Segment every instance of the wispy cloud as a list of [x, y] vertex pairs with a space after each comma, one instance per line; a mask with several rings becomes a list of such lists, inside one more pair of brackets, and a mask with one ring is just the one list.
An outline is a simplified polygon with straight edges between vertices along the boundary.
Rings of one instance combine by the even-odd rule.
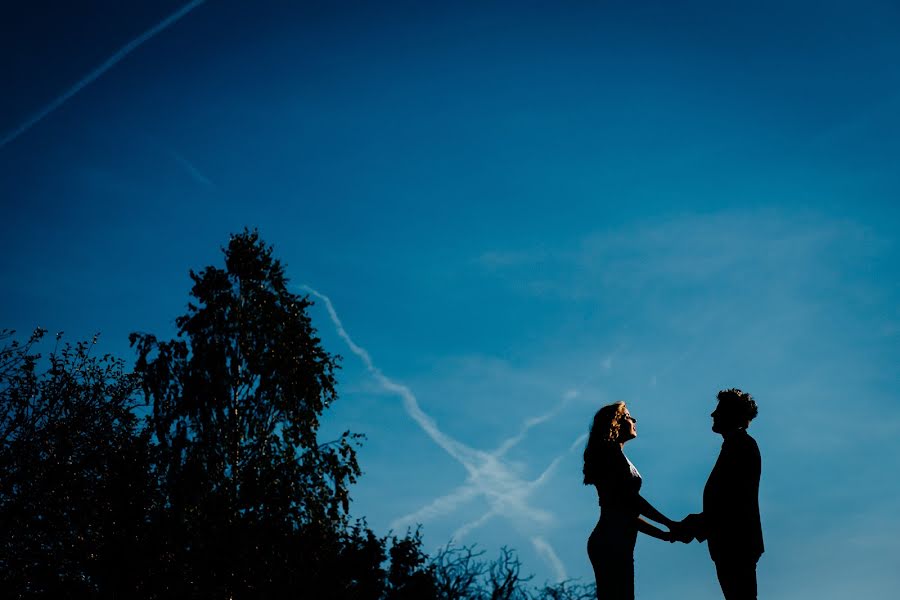
[[624, 231], [588, 234], [563, 247], [548, 249], [542, 246], [495, 249], [482, 253], [473, 261], [486, 272], [527, 295], [585, 300], [602, 300], [613, 294], [643, 296], [667, 285], [689, 290], [714, 283], [721, 289], [745, 289], [756, 284], [766, 289], [776, 283], [791, 287], [817, 283], [834, 272], [834, 264], [821, 258], [832, 254], [837, 261], [850, 261], [882, 251], [889, 242], [879, 238], [870, 230], [854, 222], [826, 219], [814, 213], [785, 213], [772, 209], [754, 211], [738, 211], [708, 215], [695, 215], [642, 223]]
[[523, 479], [509, 463], [502, 460], [505, 454], [524, 439], [530, 429], [553, 418], [577, 395], [577, 390], [567, 390], [556, 405], [548, 412], [525, 420], [517, 433], [504, 441], [492, 452], [475, 449], [442, 432], [433, 419], [422, 410], [414, 394], [408, 387], [389, 378], [376, 366], [367, 350], [356, 343], [347, 332], [330, 299], [311, 287], [302, 286], [303, 290], [322, 301], [338, 334], [383, 389], [399, 396], [407, 413], [434, 442], [462, 465], [468, 474], [465, 483], [414, 512], [395, 519], [391, 526], [397, 529], [453, 512], [462, 505], [478, 497], [485, 498], [490, 508], [483, 515], [459, 527], [452, 536], [457, 542], [498, 515], [513, 520], [518, 526], [531, 530], [530, 537], [535, 548], [560, 580], [565, 579], [565, 570], [549, 542], [535, 534], [535, 528], [550, 525], [554, 520], [553, 514], [530, 504], [529, 499], [536, 489], [546, 484], [565, 455], [582, 445], [586, 436], [576, 438], [566, 453], [553, 459], [538, 477], [531, 481]]
[[5, 146], [23, 134], [58, 108], [81, 90], [104, 74], [133, 51], [156, 35], [172, 25], [205, 2], [205, 0], [193, 0], [126, 44], [67, 90], [14, 129], [0, 138], [0, 148]]

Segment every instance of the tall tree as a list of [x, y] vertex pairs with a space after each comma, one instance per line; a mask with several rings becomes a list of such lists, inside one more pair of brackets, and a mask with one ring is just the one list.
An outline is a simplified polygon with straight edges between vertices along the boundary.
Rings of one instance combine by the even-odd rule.
[[233, 235], [224, 251], [225, 269], [211, 266], [190, 275], [193, 281], [187, 313], [177, 319], [178, 338], [164, 342], [149, 334], [134, 333], [130, 339], [138, 354], [135, 370], [142, 378], [145, 393], [153, 408], [151, 420], [159, 451], [159, 468], [166, 509], [159, 517], [167, 546], [161, 554], [171, 557], [167, 593], [262, 591], [283, 585], [285, 577], [298, 577], [310, 583], [330, 556], [339, 554], [338, 538], [346, 526], [350, 486], [360, 473], [355, 450], [356, 435], [346, 432], [338, 439], [324, 444], [317, 437], [321, 414], [336, 399], [334, 375], [338, 359], [324, 350], [306, 311], [312, 302], [289, 291], [283, 266], [253, 230]]

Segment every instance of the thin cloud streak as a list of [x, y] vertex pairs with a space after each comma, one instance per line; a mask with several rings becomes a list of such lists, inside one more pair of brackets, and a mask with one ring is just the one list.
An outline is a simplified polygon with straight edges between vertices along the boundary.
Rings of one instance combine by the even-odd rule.
[[361, 359], [370, 373], [385, 390], [399, 395], [403, 401], [406, 411], [428, 436], [440, 447], [464, 466], [473, 475], [475, 471], [470, 464], [476, 460], [485, 457], [485, 453], [476, 451], [460, 443], [441, 432], [434, 422], [419, 406], [416, 398], [409, 388], [392, 380], [384, 375], [374, 364], [368, 352], [354, 342], [345, 329], [331, 302], [328, 297], [307, 286], [301, 286], [304, 290], [323, 301], [339, 336], [345, 341], [352, 352]]
[[562, 401], [557, 404], [553, 409], [542, 415], [525, 420], [519, 432], [512, 437], [506, 440], [491, 454], [496, 457], [501, 457], [525, 438], [530, 429], [547, 421], [553, 418], [563, 410], [570, 400], [577, 396], [577, 393], [570, 391], [565, 394]]
[[[535, 481], [523, 481], [510, 466], [500, 460], [503, 454], [522, 440], [529, 429], [552, 418], [577, 394], [572, 391], [567, 392], [558, 406], [543, 415], [526, 420], [518, 433], [504, 442], [492, 453], [473, 449], [443, 433], [434, 422], [420, 407], [415, 396], [409, 388], [385, 376], [375, 364], [367, 350], [355, 343], [346, 330], [330, 299], [314, 289], [304, 285], [301, 289], [322, 301], [337, 332], [353, 353], [361, 359], [369, 372], [384, 389], [401, 397], [406, 412], [434, 442], [462, 465], [468, 473], [467, 483], [414, 512], [397, 519], [390, 525], [394, 530], [413, 523], [446, 514], [478, 495], [484, 496], [491, 508], [479, 518], [460, 527], [452, 536], [457, 541], [499, 514], [518, 522], [547, 525], [554, 521], [554, 516], [549, 512], [530, 506], [526, 501], [533, 491], [548, 481], [565, 454], [555, 458]], [[552, 548], [546, 540], [532, 536], [532, 540], [539, 539], [535, 546], [541, 556], [561, 579], [565, 579], [565, 571]], [[583, 434], [570, 447], [566, 454], [585, 439]]]
[[563, 581], [569, 578], [562, 562], [559, 558], [550, 544], [543, 538], [539, 536], [535, 536], [531, 540], [534, 547], [538, 554], [542, 556], [551, 566], [558, 581]]
[[[566, 455], [583, 445], [587, 438], [587, 434], [583, 434], [574, 440], [565, 454], [556, 457], [538, 477], [530, 482], [521, 482], [520, 496], [527, 497], [550, 480], [558, 465]], [[480, 517], [460, 527], [453, 535], [453, 540], [458, 541], [468, 534], [488, 521], [499, 512], [498, 506], [494, 506], [486, 513]], [[463, 486], [450, 494], [437, 499], [434, 503], [461, 493], [469, 489]], [[552, 519], [552, 515], [547, 514], [543, 519], [539, 516], [536, 520], [540, 521], [546, 519], [549, 523]]]
[[451, 536], [451, 540], [454, 542], [458, 542], [467, 536], [472, 531], [483, 525], [497, 515], [499, 511], [495, 509], [492, 509], [477, 519], [458, 528]]
[[410, 514], [395, 520], [391, 525], [392, 529], [400, 529], [405, 526], [426, 521], [443, 515], [453, 511], [460, 506], [474, 498], [479, 494], [474, 486], [465, 486], [458, 488], [449, 494], [435, 499], [430, 503], [418, 510]]
[[423, 516], [434, 518], [451, 512], [466, 500], [478, 494], [486, 497], [491, 507], [484, 515], [458, 528], [451, 537], [457, 542], [499, 513], [523, 517], [532, 522], [548, 525], [555, 519], [551, 513], [530, 506], [524, 501], [537, 489], [547, 483], [564, 456], [584, 442], [586, 435], [578, 436], [565, 454], [556, 457], [534, 481], [524, 481], [514, 473], [510, 467], [499, 460], [507, 451], [521, 440], [528, 429], [558, 413], [572, 396], [567, 394], [560, 406], [542, 416], [527, 420], [520, 433], [505, 441], [494, 452], [487, 455], [488, 460], [479, 467], [475, 467], [476, 473], [470, 475], [466, 483], [444, 496], [438, 498], [424, 508], [394, 520], [392, 527], [397, 528], [419, 522]]
[[180, 154], [174, 151], [169, 151], [172, 157], [180, 166], [184, 168], [191, 177], [193, 179], [199, 184], [206, 187], [214, 187], [213, 182], [207, 177], [192, 163]]
[[23, 134], [58, 108], [85, 87], [100, 77], [134, 50], [156, 35], [172, 25], [205, 2], [205, 0], [193, 0], [142, 34], [132, 40], [94, 69], [70, 88], [24, 122], [0, 139], [0, 148], [5, 146]]

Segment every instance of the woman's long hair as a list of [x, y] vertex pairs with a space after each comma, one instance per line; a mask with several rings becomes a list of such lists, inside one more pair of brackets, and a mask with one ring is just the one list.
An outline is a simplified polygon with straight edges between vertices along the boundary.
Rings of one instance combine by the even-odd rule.
[[626, 404], [620, 401], [605, 406], [597, 411], [593, 419], [584, 453], [583, 473], [584, 477], [583, 484], [588, 485], [595, 484], [598, 480], [600, 455], [603, 449], [618, 440], [620, 425], [620, 418], [626, 411]]

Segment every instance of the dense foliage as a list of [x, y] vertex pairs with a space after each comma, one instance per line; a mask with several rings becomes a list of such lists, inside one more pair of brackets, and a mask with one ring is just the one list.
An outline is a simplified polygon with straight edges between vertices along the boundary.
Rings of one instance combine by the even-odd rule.
[[187, 313], [177, 319], [178, 337], [166, 341], [144, 333], [131, 334], [138, 358], [130, 374], [121, 359], [91, 354], [95, 342], [58, 346], [44, 359], [35, 351], [46, 333], [39, 329], [23, 344], [8, 331], [0, 334], [0, 583], [5, 597], [254, 598], [273, 597], [376, 600], [443, 599], [589, 598], [594, 589], [563, 584], [538, 590], [527, 587], [515, 555], [505, 549], [498, 560], [484, 563], [472, 549], [449, 547], [429, 558], [423, 551], [418, 532], [380, 538], [364, 522], [348, 520], [350, 487], [360, 474], [356, 451], [361, 436], [348, 432], [326, 443], [318, 439], [319, 419], [334, 400], [338, 359], [324, 350], [307, 313], [311, 301], [289, 292], [283, 267], [254, 231], [234, 235], [224, 250], [225, 268], [208, 267], [194, 274]]
[[353, 435], [346, 431], [337, 441], [321, 444], [317, 437], [320, 414], [335, 400], [335, 359], [322, 348], [306, 311], [310, 302], [288, 291], [283, 267], [254, 232], [233, 236], [225, 252], [225, 269], [210, 266], [191, 276], [194, 284], [187, 313], [177, 319], [179, 338], [163, 342], [148, 334], [131, 334], [138, 356], [135, 371], [153, 411], [149, 421], [154, 437], [164, 503], [158, 521], [165, 541], [167, 593], [187, 595], [213, 590], [224, 597], [233, 593], [270, 593], [301, 583], [322, 597], [337, 574], [334, 570], [346, 534], [349, 486], [359, 474]]
[[143, 583], [146, 542], [151, 536], [150, 510], [159, 503], [148, 429], [140, 427], [134, 412], [137, 377], [124, 373], [122, 360], [91, 356], [92, 343], [66, 345], [50, 354], [46, 371], [39, 372], [39, 356], [32, 350], [46, 332], [37, 329], [23, 346], [11, 339], [11, 332], [4, 332], [4, 345], [0, 351], [0, 529], [3, 533], [0, 551], [0, 587], [13, 597], [41, 596], [58, 597], [93, 595], [103, 590], [140, 587]]

